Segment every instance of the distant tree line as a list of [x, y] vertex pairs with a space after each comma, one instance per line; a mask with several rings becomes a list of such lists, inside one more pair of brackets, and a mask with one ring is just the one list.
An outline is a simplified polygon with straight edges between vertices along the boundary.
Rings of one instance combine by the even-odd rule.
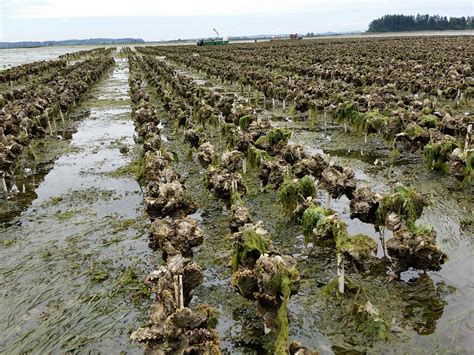
[[431, 16], [427, 14], [423, 16], [419, 14], [415, 16], [411, 15], [386, 15], [378, 19], [373, 20], [369, 25], [368, 32], [390, 32], [405, 31], [438, 30], [457, 30], [474, 29], [474, 17], [472, 16], [456, 18], [458, 17], [449, 17], [449, 18], [437, 15]]

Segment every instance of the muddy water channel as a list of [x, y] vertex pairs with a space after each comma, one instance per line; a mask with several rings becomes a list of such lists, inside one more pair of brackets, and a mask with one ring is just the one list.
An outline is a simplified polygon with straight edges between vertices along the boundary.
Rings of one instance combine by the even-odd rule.
[[[291, 298], [289, 304], [290, 338], [299, 340], [304, 344], [323, 353], [406, 353], [415, 354], [440, 353], [469, 353], [474, 347], [472, 332], [474, 321], [474, 248], [472, 242], [474, 230], [474, 187], [461, 184], [451, 177], [428, 171], [424, 165], [421, 153], [401, 149], [395, 156], [390, 145], [374, 135], [367, 137], [350, 130], [346, 133], [340, 125], [319, 118], [318, 123], [299, 122], [299, 118], [281, 110], [281, 103], [277, 103], [276, 110], [263, 110], [260, 114], [276, 116], [274, 126], [291, 128], [294, 132], [292, 142], [304, 145], [310, 153], [320, 153], [336, 163], [351, 167], [355, 172], [359, 186], [367, 185], [377, 192], [387, 193], [399, 182], [417, 189], [431, 201], [418, 222], [432, 225], [438, 234], [438, 243], [449, 259], [441, 271], [424, 273], [409, 271], [402, 274], [400, 280], [393, 280], [385, 269], [373, 270], [367, 275], [360, 275], [354, 270], [349, 271], [350, 276], [361, 288], [366, 296], [390, 323], [390, 332], [385, 341], [366, 338], [364, 329], [353, 329], [350, 321], [357, 297], [351, 297], [351, 301], [329, 299], [321, 293], [322, 287], [335, 276], [335, 256], [324, 250], [305, 245], [298, 225], [283, 217], [278, 206], [278, 198], [273, 190], [261, 194], [255, 172], [249, 171], [244, 178], [249, 190], [244, 204], [251, 209], [252, 217], [263, 220], [271, 232], [274, 245], [297, 258], [303, 281], [300, 292]], [[187, 187], [201, 203], [201, 222], [208, 238], [197, 256], [207, 268], [205, 283], [197, 294], [201, 301], [209, 302], [220, 311], [219, 329], [224, 349], [232, 353], [253, 351], [258, 354], [263, 351], [261, 339], [252, 338], [252, 333], [258, 332], [258, 320], [247, 303], [230, 289], [229, 272], [226, 268], [229, 255], [230, 241], [225, 236], [229, 215], [224, 206], [210, 196], [202, 186], [202, 177], [193, 162], [186, 162], [186, 149], [181, 155], [180, 165], [187, 173]], [[347, 224], [350, 234], [364, 233], [373, 237], [379, 244], [379, 258], [383, 257], [382, 241], [372, 226], [349, 218], [349, 201], [345, 197], [329, 202]], [[180, 73], [193, 77], [198, 84], [208, 86], [217, 91], [241, 95], [241, 88], [206, 77], [187, 68], [180, 67]], [[206, 134], [214, 146], [223, 148], [216, 132], [206, 127]], [[182, 137], [170, 137], [170, 148], [179, 151], [183, 149]], [[325, 192], [320, 192], [319, 203], [326, 204]], [[391, 232], [386, 232], [385, 239], [391, 238]]]
[[116, 65], [87, 95], [80, 105], [65, 117], [64, 127], [59, 127], [54, 138], [49, 137], [34, 145], [36, 160], [26, 157], [24, 173], [16, 178], [18, 193], [7, 200], [0, 200], [2, 218], [0, 228], [0, 353], [63, 353], [69, 351], [115, 353], [122, 351], [129, 353], [142, 353], [141, 348], [129, 342], [129, 333], [143, 321], [149, 295], [142, 282], [143, 277], [155, 262], [147, 244], [146, 228], [140, 187], [127, 167], [137, 154], [133, 138], [134, 128], [130, 115], [130, 104], [128, 94], [128, 62], [116, 57]]

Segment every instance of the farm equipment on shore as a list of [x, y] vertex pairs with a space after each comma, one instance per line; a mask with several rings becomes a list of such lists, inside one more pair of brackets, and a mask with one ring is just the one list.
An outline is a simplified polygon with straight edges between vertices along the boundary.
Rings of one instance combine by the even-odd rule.
[[294, 34], [290, 34], [287, 36], [281, 35], [283, 36], [271, 36], [273, 37], [269, 40], [271, 41], [288, 40], [301, 40], [304, 38], [296, 33]]
[[229, 43], [229, 41], [227, 38], [223, 37], [221, 38], [218, 32], [214, 27], [213, 30], [217, 35], [217, 37], [216, 38], [202, 39], [198, 40], [197, 43], [198, 46], [210, 46], [221, 45], [225, 45]]

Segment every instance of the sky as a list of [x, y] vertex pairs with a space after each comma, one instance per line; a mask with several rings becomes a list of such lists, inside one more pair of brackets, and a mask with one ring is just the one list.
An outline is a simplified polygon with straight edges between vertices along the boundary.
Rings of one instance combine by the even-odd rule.
[[235, 36], [260, 34], [345, 32], [366, 30], [370, 21], [386, 14], [438, 14], [444, 16], [474, 16], [474, 0], [438, 0], [434, 1], [410, 0], [242, 0], [238, 1], [194, 0], [35, 0], [0, 0], [0, 41], [32, 41], [92, 38], [102, 37], [113, 38], [127, 37], [142, 38], [147, 41], [208, 37], [214, 36], [213, 28], [217, 28], [221, 35]]

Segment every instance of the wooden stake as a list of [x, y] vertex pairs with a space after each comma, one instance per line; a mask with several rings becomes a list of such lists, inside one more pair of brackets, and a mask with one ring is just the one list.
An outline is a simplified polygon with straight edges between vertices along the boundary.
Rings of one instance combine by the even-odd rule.
[[8, 193], [8, 190], [5, 179], [3, 176], [1, 179], [1, 183], [2, 189], [5, 193]]
[[381, 242], [382, 248], [383, 249], [384, 257], [387, 257], [386, 248], [384, 232], [384, 231], [383, 227], [379, 232], [379, 238]]
[[55, 134], [56, 134], [57, 130], [57, 126], [56, 121], [55, 119], [52, 119], [53, 126]]
[[343, 253], [337, 253], [337, 266], [338, 286], [338, 290], [340, 294], [344, 294], [344, 258], [342, 254]]
[[330, 207], [331, 199], [331, 197], [328, 191], [326, 194], [326, 208], [329, 209]]
[[179, 295], [179, 308], [182, 309], [184, 308], [184, 297], [183, 286], [182, 275], [178, 275], [178, 279]]
[[469, 123], [467, 129], [466, 137], [465, 142], [464, 150], [465, 152], [469, 149], [470, 137], [472, 133], [472, 129], [473, 123]]
[[178, 308], [180, 306], [179, 289], [179, 282], [178, 277], [176, 274], [173, 278], [174, 280], [175, 298], [175, 302]]
[[236, 192], [237, 190], [237, 182], [236, 180], [232, 180], [231, 183], [231, 189], [232, 193]]
[[48, 122], [48, 126], [50, 133], [50, 135], [54, 135], [53, 134], [52, 128], [49, 116], [47, 120]]

